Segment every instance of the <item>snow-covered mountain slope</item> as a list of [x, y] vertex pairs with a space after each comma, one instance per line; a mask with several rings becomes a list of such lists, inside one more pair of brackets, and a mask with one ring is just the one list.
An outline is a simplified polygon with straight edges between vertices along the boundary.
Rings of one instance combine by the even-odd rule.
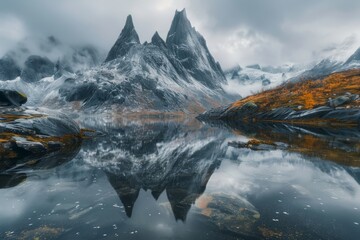
[[115, 44], [110, 51], [103, 65], [78, 74], [75, 79], [67, 79], [59, 90], [59, 95], [69, 102], [81, 102], [81, 108], [89, 110], [108, 109], [130, 112], [147, 110], [164, 111], [199, 112], [213, 106], [215, 102], [227, 103], [229, 99], [221, 87], [221, 83], [225, 83], [225, 78], [219, 65], [214, 60], [210, 53], [202, 36], [192, 27], [184, 10], [175, 14], [166, 42], [162, 40], [158, 33], [154, 34], [151, 43], [141, 44], [133, 24], [131, 16], [127, 18], [125, 26]]
[[239, 66], [237, 66], [225, 71], [225, 75], [227, 80], [227, 84], [223, 86], [226, 92], [230, 94], [237, 95], [244, 97], [275, 87], [281, 84], [290, 78], [296, 76], [305, 71], [305, 66], [287, 64], [285, 65], [275, 67], [271, 66], [265, 66], [263, 67], [257, 64], [256, 65], [252, 65], [242, 68]]
[[332, 73], [359, 68], [360, 66], [360, 51], [358, 48], [360, 44], [356, 41], [348, 38], [342, 43], [340, 45], [331, 47], [324, 50], [320, 53], [315, 56], [315, 64], [299, 75], [289, 79], [291, 81], [296, 82], [301, 80], [314, 79], [326, 76]]
[[[100, 64], [103, 60], [105, 54], [93, 46], [89, 45], [85, 45], [71, 46], [63, 43], [51, 35], [50, 37], [44, 39], [42, 38], [34, 40], [26, 39], [18, 43], [16, 47], [5, 54], [0, 60], [0, 80], [14, 80], [16, 77], [21, 76], [23, 71], [28, 67], [27, 63], [31, 62], [32, 70], [38, 75], [45, 77], [53, 76], [55, 72], [60, 73], [65, 70], [69, 72], [75, 72], [90, 68]], [[43, 72], [43, 68], [48, 68], [51, 64], [51, 71], [47, 70]], [[36, 77], [30, 81], [37, 81], [40, 79]], [[28, 69], [24, 71], [29, 72]]]
[[[0, 85], [8, 88], [22, 90], [29, 95], [29, 104], [33, 104], [55, 108], [74, 108], [94, 112], [110, 110], [114, 112], [138, 112], [142, 113], [157, 112], [175, 112], [198, 113], [215, 106], [228, 103], [233, 99], [222, 89], [222, 84], [226, 84], [226, 80], [220, 66], [214, 59], [208, 49], [204, 38], [192, 27], [190, 22], [187, 18], [185, 10], [176, 11], [166, 42], [156, 32], [149, 43], [141, 44], [133, 23], [132, 16], [128, 16], [124, 28], [108, 54], [104, 63], [86, 70], [79, 71], [74, 74], [66, 73], [66, 68], [61, 69], [63, 73], [40, 80], [33, 84], [25, 83], [24, 79], [18, 79], [9, 85], [10, 80]], [[40, 97], [31, 95], [37, 95], [38, 91], [29, 91], [29, 89], [42, 89], [43, 93]]]
[[253, 64], [242, 68], [239, 66], [234, 67], [225, 71], [225, 73], [228, 84], [223, 86], [225, 90], [230, 94], [240, 94], [243, 98], [280, 85], [287, 80], [295, 82], [310, 79], [315, 79], [329, 75], [331, 73], [360, 68], [360, 48], [357, 49], [358, 43], [354, 38], [347, 38], [341, 44], [332, 46], [322, 50], [314, 54], [314, 60], [305, 64], [287, 64], [279, 66], [261, 66], [258, 64]]

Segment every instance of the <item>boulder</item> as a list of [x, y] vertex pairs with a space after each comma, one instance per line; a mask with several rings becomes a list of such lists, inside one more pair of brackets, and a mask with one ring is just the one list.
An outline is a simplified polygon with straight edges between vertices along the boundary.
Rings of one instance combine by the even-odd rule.
[[349, 103], [355, 100], [359, 99], [359, 95], [348, 93], [350, 92], [348, 92], [343, 95], [336, 98], [335, 99], [329, 98], [328, 102], [328, 106], [335, 108], [344, 104]]
[[21, 106], [21, 105], [26, 103], [27, 101], [27, 97], [23, 94], [13, 90], [10, 90], [0, 89], [0, 106], [14, 107], [15, 106]]

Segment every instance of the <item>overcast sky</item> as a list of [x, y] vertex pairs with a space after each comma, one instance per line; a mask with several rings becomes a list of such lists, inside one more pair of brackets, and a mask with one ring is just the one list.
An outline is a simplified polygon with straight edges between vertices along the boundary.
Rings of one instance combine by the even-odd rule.
[[243, 65], [255, 63], [276, 65], [289, 62], [300, 63], [312, 60], [315, 54], [324, 49], [330, 49], [345, 40], [359, 46], [358, 42], [360, 34], [360, 0], [222, 0], [86, 0], [0, 0], [0, 54], [2, 55], [18, 41], [26, 37], [33, 38], [43, 36], [54, 35], [64, 42], [73, 43], [91, 43], [108, 50], [115, 41], [123, 26], [127, 15], [132, 14], [135, 26], [142, 42], [150, 40], [154, 32], [158, 30], [161, 36], [165, 39], [176, 9], [186, 8], [188, 16], [193, 25], [206, 39], [210, 50], [214, 56], [225, 68], [237, 63]]

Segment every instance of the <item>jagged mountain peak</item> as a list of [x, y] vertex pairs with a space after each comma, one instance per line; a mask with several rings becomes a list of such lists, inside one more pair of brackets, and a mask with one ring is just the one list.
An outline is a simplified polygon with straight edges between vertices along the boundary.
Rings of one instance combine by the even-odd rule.
[[169, 31], [167, 36], [166, 43], [168, 48], [176, 57], [194, 78], [201, 82], [205, 85], [212, 88], [216, 88], [220, 86], [220, 83], [225, 82], [225, 77], [219, 64], [215, 61], [208, 48], [205, 40], [203, 36], [193, 28], [187, 17], [186, 10], [184, 9], [181, 11], [176, 11]]
[[177, 43], [180, 41], [191, 31], [192, 27], [190, 22], [187, 17], [186, 11], [184, 8], [181, 12], [176, 10], [170, 29], [167, 36], [166, 43], [168, 44]]
[[134, 24], [133, 23], [132, 16], [133, 15], [129, 14], [126, 19], [125, 25], [123, 31], [126, 30], [135, 30]]
[[166, 48], [166, 44], [165, 42], [160, 36], [157, 31], [156, 31], [153, 36], [151, 40], [151, 43], [161, 48]]
[[128, 15], [125, 25], [120, 34], [117, 40], [114, 45], [111, 49], [105, 61], [106, 62], [125, 56], [132, 46], [136, 44], [140, 44], [140, 40], [138, 35], [135, 29], [131, 15]]

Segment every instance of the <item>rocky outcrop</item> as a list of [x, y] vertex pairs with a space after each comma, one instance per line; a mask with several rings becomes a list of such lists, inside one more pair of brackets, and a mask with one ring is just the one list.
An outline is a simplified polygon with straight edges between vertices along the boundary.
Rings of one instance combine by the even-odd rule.
[[21, 73], [21, 79], [26, 82], [36, 82], [43, 78], [52, 76], [55, 72], [55, 65], [48, 58], [35, 55], [31, 55], [25, 62], [25, 66]]
[[[56, 165], [61, 163], [61, 158], [73, 154], [81, 143], [81, 134], [79, 126], [72, 120], [63, 114], [46, 110], [43, 111], [39, 110], [20, 108], [15, 108], [11, 107], [0, 107], [0, 174], [10, 168], [14, 168], [18, 166], [28, 165], [41, 167]], [[54, 156], [57, 161], [51, 160], [51, 163], [45, 161], [50, 161]]]
[[[352, 70], [344, 72], [333, 74], [321, 79], [300, 81], [296, 83], [289, 82], [274, 89], [270, 89], [237, 101], [228, 106], [214, 109], [205, 112], [197, 117], [202, 120], [211, 119], [218, 119], [228, 121], [251, 122], [290, 122], [296, 124], [322, 124], [337, 125], [345, 124], [360, 125], [360, 94], [358, 86], [360, 79], [360, 70]], [[329, 96], [338, 96], [333, 99]]]
[[9, 56], [5, 56], [1, 59], [0, 60], [0, 80], [12, 80], [19, 76], [20, 76], [21, 71], [20, 68], [14, 59], [13, 59]]
[[0, 106], [13, 107], [21, 106], [21, 105], [26, 103], [27, 101], [27, 97], [23, 94], [19, 92], [12, 90], [10, 90], [0, 89]]
[[335, 108], [345, 104], [359, 99], [359, 95], [355, 94], [352, 94], [348, 92], [343, 95], [335, 98], [334, 99], [330, 98], [329, 97], [328, 104], [329, 106]]

